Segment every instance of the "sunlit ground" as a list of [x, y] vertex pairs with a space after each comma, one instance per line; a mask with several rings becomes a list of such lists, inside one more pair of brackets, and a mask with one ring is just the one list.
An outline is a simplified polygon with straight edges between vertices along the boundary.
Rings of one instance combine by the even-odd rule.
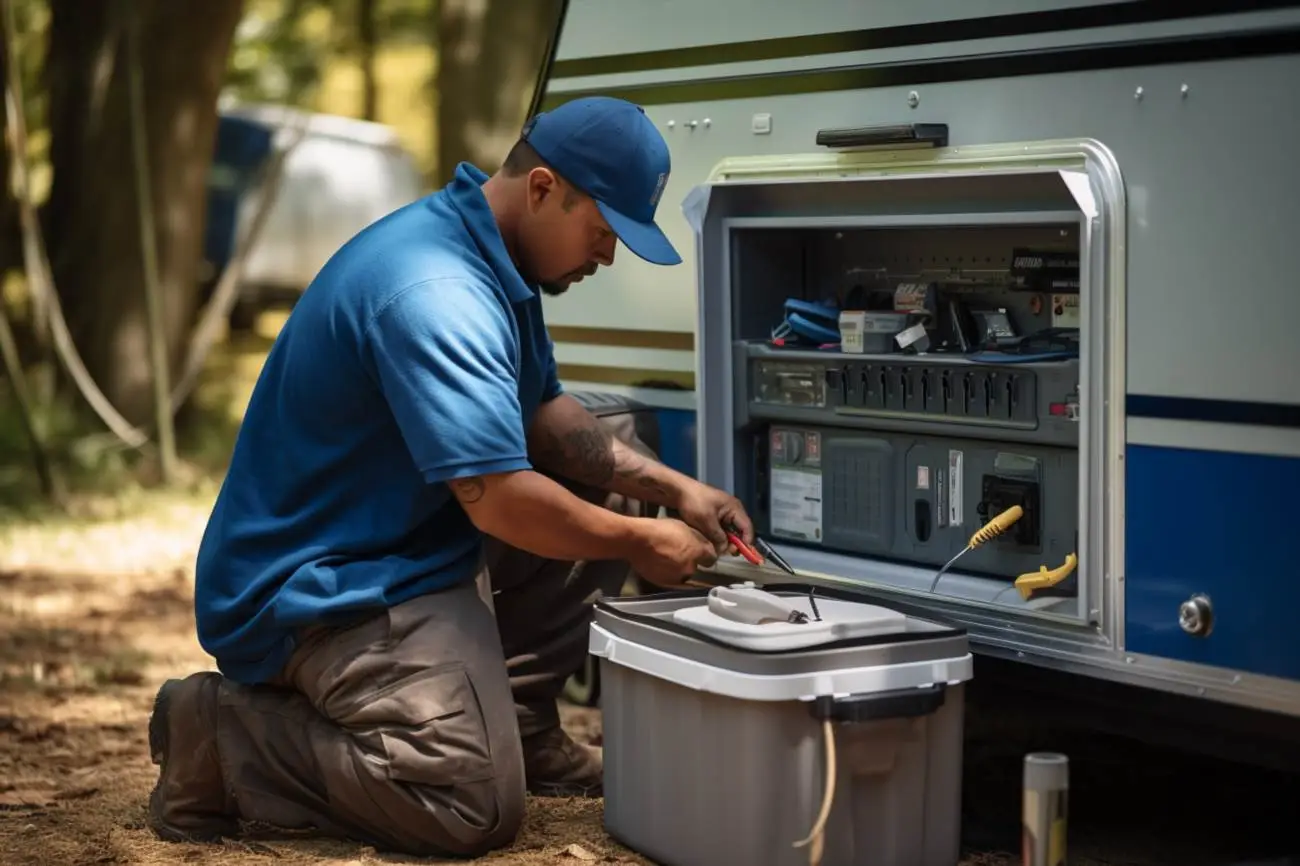
[[[264, 314], [254, 334], [217, 347], [198, 395], [209, 436], [189, 436], [189, 471], [177, 489], [160, 490], [125, 481], [116, 490], [88, 483], [58, 508], [25, 502], [0, 510], [0, 850], [3, 863], [252, 864], [274, 859], [289, 864], [354, 864], [402, 861], [360, 846], [326, 841], [266, 840], [243, 846], [170, 845], [157, 841], [143, 824], [145, 802], [157, 774], [147, 755], [146, 724], [153, 696], [163, 679], [214, 667], [195, 639], [192, 607], [194, 555], [220, 481], [219, 465], [250, 396], [266, 352], [286, 315]], [[527, 825], [514, 847], [481, 861], [502, 866], [541, 866], [562, 858], [627, 864], [647, 862], [621, 849], [603, 834], [600, 801], [535, 801], [530, 807]], [[600, 737], [599, 713], [566, 707], [566, 723], [578, 738], [593, 742]], [[6, 478], [13, 482], [29, 471], [20, 452], [4, 454]]]

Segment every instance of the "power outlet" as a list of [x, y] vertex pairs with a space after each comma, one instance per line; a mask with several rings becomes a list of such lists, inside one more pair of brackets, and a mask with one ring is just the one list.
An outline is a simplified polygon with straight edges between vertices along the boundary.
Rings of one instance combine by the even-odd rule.
[[1011, 542], [1022, 547], [1037, 548], [1041, 543], [1040, 504], [1040, 488], [1037, 482], [994, 475], [984, 475], [981, 486], [981, 500], [976, 509], [985, 523], [1012, 506], [1019, 505], [1023, 512], [1022, 516], [1010, 530], [999, 539], [1004, 543]]

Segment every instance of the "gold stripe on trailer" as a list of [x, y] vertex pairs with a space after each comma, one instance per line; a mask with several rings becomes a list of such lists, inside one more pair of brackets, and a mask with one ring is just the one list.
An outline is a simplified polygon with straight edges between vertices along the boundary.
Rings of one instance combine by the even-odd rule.
[[661, 387], [665, 385], [678, 386], [693, 391], [695, 387], [695, 372], [631, 368], [621, 368], [578, 364], [558, 363], [557, 367], [560, 380], [632, 387]]
[[695, 344], [693, 332], [665, 331], [561, 325], [550, 325], [548, 329], [552, 340], [557, 343], [594, 345], [627, 348], [659, 349], [694, 352]]

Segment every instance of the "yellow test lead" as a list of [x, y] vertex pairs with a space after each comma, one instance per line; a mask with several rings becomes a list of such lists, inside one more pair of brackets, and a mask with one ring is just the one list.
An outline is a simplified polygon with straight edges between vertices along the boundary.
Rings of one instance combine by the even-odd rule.
[[1023, 516], [1023, 508], [1018, 505], [1013, 505], [995, 517], [983, 526], [972, 535], [967, 546], [946, 563], [935, 575], [929, 590], [932, 594], [941, 577], [961, 556], [987, 542], [1003, 534]]

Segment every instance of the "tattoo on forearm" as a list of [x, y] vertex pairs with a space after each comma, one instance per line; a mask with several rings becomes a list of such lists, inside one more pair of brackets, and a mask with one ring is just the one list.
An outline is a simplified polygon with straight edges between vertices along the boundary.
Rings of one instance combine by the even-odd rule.
[[584, 484], [603, 489], [608, 487], [617, 477], [635, 482], [647, 495], [666, 496], [669, 492], [657, 481], [646, 474], [651, 462], [631, 448], [621, 443], [597, 420], [589, 426], [567, 431], [559, 436], [547, 433], [538, 438], [534, 458], [540, 466]]
[[486, 486], [483, 480], [477, 477], [455, 479], [450, 483], [454, 493], [462, 503], [467, 505], [476, 503], [482, 498], [485, 492]]
[[539, 442], [535, 459], [542, 466], [576, 481], [596, 487], [603, 487], [609, 484], [615, 473], [615, 465], [612, 435], [598, 423], [592, 426], [567, 431], [560, 435], [546, 433]]
[[667, 496], [669, 491], [660, 483], [645, 473], [650, 465], [650, 461], [630, 447], [624, 446], [620, 447], [616, 442], [617, 453], [615, 459], [615, 470], [619, 477], [631, 480], [635, 480], [638, 486], [649, 494], [662, 497]]

